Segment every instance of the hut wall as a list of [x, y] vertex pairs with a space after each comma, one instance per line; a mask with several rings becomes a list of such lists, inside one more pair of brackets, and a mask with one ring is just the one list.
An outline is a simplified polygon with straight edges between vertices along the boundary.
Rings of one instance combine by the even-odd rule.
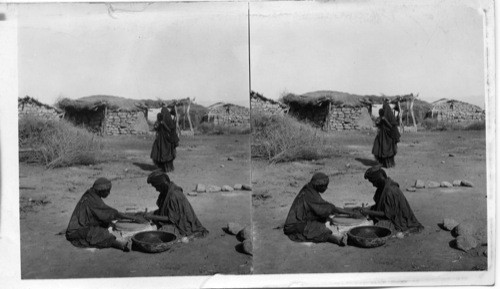
[[358, 130], [368, 128], [373, 126], [373, 123], [369, 115], [367, 107], [346, 107], [336, 106], [332, 105], [330, 109], [330, 114], [328, 115], [328, 119], [325, 125], [325, 130], [335, 131], [346, 130]]
[[452, 123], [467, 123], [483, 121], [485, 120], [485, 111], [479, 107], [474, 105], [460, 102], [446, 102], [438, 105], [434, 107], [432, 111], [432, 115], [439, 121], [447, 122]]
[[40, 117], [46, 119], [51, 119], [55, 120], [60, 119], [61, 115], [62, 114], [58, 113], [55, 109], [48, 108], [43, 106], [40, 106], [35, 103], [27, 103], [21, 104], [22, 103], [18, 104], [18, 114], [19, 118], [20, 118], [26, 115], [30, 115]]
[[208, 121], [213, 123], [217, 125], [226, 126], [233, 126], [237, 127], [242, 126], [250, 126], [250, 109], [243, 107], [232, 106], [228, 107], [220, 106], [212, 109], [208, 114]]
[[289, 113], [301, 121], [306, 122], [315, 127], [322, 128], [324, 127], [326, 120], [328, 116], [328, 103], [317, 106], [309, 105], [304, 106], [291, 104], [290, 107]]
[[260, 98], [255, 97], [251, 97], [251, 106], [252, 112], [261, 112], [261, 113], [274, 115], [279, 114], [283, 114], [286, 112], [284, 108], [279, 104], [277, 103], [273, 103], [269, 101], [266, 101]]
[[146, 117], [145, 112], [141, 111], [107, 111], [106, 114], [105, 127], [104, 132], [108, 135], [128, 135], [149, 134], [149, 126]]

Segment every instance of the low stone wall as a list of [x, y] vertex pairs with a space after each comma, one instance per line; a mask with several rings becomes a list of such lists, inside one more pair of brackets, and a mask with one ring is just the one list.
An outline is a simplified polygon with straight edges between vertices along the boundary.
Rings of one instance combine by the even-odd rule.
[[333, 105], [330, 109], [330, 113], [327, 118], [325, 125], [325, 130], [337, 131], [344, 130], [353, 130], [368, 129], [373, 127], [373, 122], [366, 107], [333, 107]]
[[107, 111], [106, 114], [105, 126], [104, 133], [108, 135], [128, 135], [149, 134], [149, 126], [146, 119], [145, 112], [141, 111]]
[[485, 119], [485, 111], [479, 107], [471, 104], [460, 102], [453, 101], [455, 102], [448, 102], [442, 103], [432, 108], [432, 114], [433, 118], [437, 118], [438, 121], [453, 123], [468, 123], [484, 121]]
[[46, 119], [50, 119], [57, 120], [61, 118], [62, 114], [60, 113], [55, 109], [37, 105], [38, 104], [32, 103], [27, 103], [21, 104], [22, 103], [18, 104], [18, 117], [20, 118], [26, 115], [35, 116], [40, 117]]
[[286, 108], [278, 103], [276, 102], [267, 101], [263, 99], [255, 97], [251, 97], [251, 106], [252, 112], [257, 112], [274, 115], [278, 114], [280, 115], [286, 113]]
[[213, 123], [217, 125], [226, 126], [250, 126], [250, 110], [247, 108], [233, 105], [228, 107], [220, 106], [212, 109], [208, 114], [208, 121]]

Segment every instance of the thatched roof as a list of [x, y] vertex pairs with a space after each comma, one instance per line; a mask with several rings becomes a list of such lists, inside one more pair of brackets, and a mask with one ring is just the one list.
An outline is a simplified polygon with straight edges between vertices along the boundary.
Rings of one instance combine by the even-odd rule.
[[149, 100], [151, 99], [143, 100], [129, 99], [121, 97], [105, 95], [93, 95], [74, 100], [66, 98], [62, 99], [57, 103], [58, 107], [64, 110], [73, 110], [77, 111], [88, 110], [95, 110], [102, 107], [105, 107], [110, 110], [115, 111], [138, 111], [150, 108], [159, 108], [165, 105], [169, 106], [186, 104], [190, 101], [189, 98], [177, 100]]
[[358, 107], [365, 106], [376, 103], [382, 103], [384, 99], [387, 99], [391, 102], [395, 102], [399, 98], [401, 102], [410, 99], [413, 95], [380, 96], [372, 95], [358, 95], [335, 91], [314, 91], [316, 92], [311, 92], [300, 95], [296, 95], [291, 93], [283, 97], [283, 102], [288, 105], [293, 105], [304, 106], [308, 105], [313, 106], [319, 106], [325, 103], [330, 103], [333, 105], [337, 106]]
[[288, 107], [284, 104], [284, 103], [267, 98], [262, 95], [256, 92], [252, 91], [251, 90], [250, 96], [251, 98], [255, 98], [260, 99], [266, 102], [270, 102], [269, 103], [278, 105], [284, 108]]
[[224, 108], [230, 107], [234, 107], [244, 109], [248, 109], [248, 108], [238, 105], [230, 103], [218, 102], [213, 104], [207, 107], [208, 111], [211, 111], [220, 107], [226, 107]]
[[440, 105], [445, 104], [452, 104], [457, 103], [473, 107], [477, 110], [479, 111], [483, 111], [483, 109], [481, 107], [465, 102], [453, 99], [441, 98], [443, 99], [440, 99], [431, 103], [430, 105], [434, 108]]
[[23, 106], [26, 104], [34, 104], [41, 107], [54, 110], [59, 113], [62, 112], [56, 107], [55, 107], [42, 103], [36, 99], [29, 96], [25, 96], [24, 98], [18, 98], [18, 107], [19, 105]]

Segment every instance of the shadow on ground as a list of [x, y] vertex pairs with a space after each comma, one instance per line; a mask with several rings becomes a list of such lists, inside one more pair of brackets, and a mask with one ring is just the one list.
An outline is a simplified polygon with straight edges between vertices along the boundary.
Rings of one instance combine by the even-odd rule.
[[148, 171], [154, 171], [158, 169], [159, 168], [154, 165], [142, 163], [137, 163], [135, 162], [132, 164], [138, 167], [143, 170]]
[[379, 164], [377, 161], [369, 159], [359, 158], [355, 158], [355, 160], [360, 162], [361, 163], [366, 166], [373, 167], [371, 166], [375, 166]]

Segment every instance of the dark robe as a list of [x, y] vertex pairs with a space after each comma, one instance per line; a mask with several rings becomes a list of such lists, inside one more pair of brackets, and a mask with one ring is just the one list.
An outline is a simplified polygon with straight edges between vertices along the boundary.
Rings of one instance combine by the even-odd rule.
[[383, 188], [378, 188], [374, 196], [375, 205], [372, 206], [372, 210], [383, 212], [385, 216], [382, 218], [376, 218], [375, 221], [389, 220], [397, 231], [418, 230], [424, 229], [423, 227], [414, 214], [406, 198], [400, 189], [399, 184], [388, 178]]
[[176, 228], [182, 236], [189, 236], [195, 234], [203, 236], [208, 235], [208, 230], [202, 226], [201, 222], [198, 219], [191, 205], [184, 194], [182, 188], [181, 188], [172, 182], [169, 184], [164, 184], [160, 190], [160, 194], [156, 203], [159, 209], [155, 213], [155, 214], [168, 217], [170, 221]]
[[385, 167], [393, 167], [395, 164], [394, 157], [397, 153], [397, 144], [400, 140], [400, 134], [398, 130], [398, 122], [393, 113], [392, 110], [387, 102], [384, 102], [383, 107], [384, 113], [383, 117], [387, 122], [381, 120], [377, 125], [379, 130], [373, 144], [372, 153], [379, 162]]
[[157, 135], [152, 148], [150, 156], [154, 163], [161, 168], [164, 168], [161, 166], [167, 165], [167, 171], [173, 170], [173, 161], [176, 156], [176, 148], [179, 142], [175, 123], [172, 118], [168, 108], [164, 107], [161, 111], [162, 118], [162, 123], [154, 126], [157, 132]]
[[91, 188], [85, 192], [77, 204], [73, 213], [66, 231], [66, 239], [71, 242], [74, 246], [81, 247], [86, 247], [107, 248], [111, 246], [116, 237], [111, 234], [108, 230], [108, 228], [111, 224], [111, 222], [117, 218], [118, 211], [105, 204], [102, 199], [95, 190]]
[[337, 208], [332, 204], [324, 200], [317, 191], [313, 188], [312, 184], [308, 183], [301, 190], [294, 200], [287, 217], [284, 227], [284, 232], [292, 241], [301, 242], [309, 241], [314, 242], [326, 242], [328, 237], [332, 234], [332, 231], [327, 228], [325, 224], [326, 221], [329, 216], [337, 212]]

